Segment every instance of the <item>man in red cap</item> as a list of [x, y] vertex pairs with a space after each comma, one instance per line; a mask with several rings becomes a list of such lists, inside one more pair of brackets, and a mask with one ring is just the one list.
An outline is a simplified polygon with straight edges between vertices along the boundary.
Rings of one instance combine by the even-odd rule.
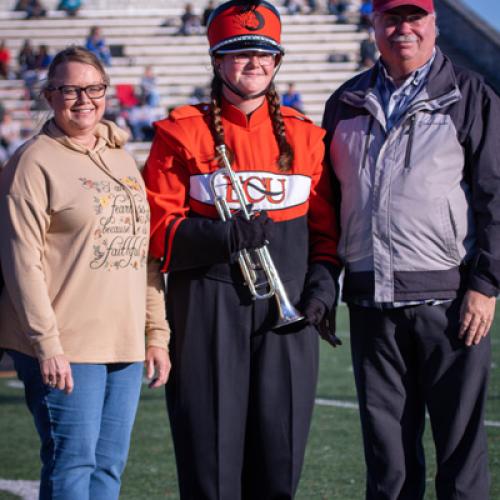
[[372, 22], [381, 59], [371, 68], [352, 79], [336, 91], [326, 105], [323, 124], [326, 131], [327, 155], [341, 190], [341, 238], [337, 247], [345, 270], [343, 297], [349, 306], [352, 357], [359, 402], [367, 470], [366, 499], [422, 500], [426, 479], [422, 439], [427, 408], [436, 448], [437, 473], [435, 483], [438, 500], [473, 500], [490, 498], [486, 435], [483, 422], [491, 353], [488, 333], [494, 317], [495, 299], [500, 289], [500, 171], [498, 130], [500, 117], [500, 99], [479, 75], [455, 66], [436, 46], [437, 31], [433, 0], [374, 0]]

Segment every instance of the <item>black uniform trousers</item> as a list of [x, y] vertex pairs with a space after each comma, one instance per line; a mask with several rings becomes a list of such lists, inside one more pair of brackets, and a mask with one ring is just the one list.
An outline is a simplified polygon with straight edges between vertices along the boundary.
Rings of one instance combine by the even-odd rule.
[[415, 500], [423, 498], [425, 483], [425, 466], [422, 442], [427, 407], [436, 450], [437, 468], [435, 484], [438, 500], [487, 500], [489, 496], [489, 477], [486, 435], [483, 421], [491, 354], [489, 336], [473, 347], [466, 347], [463, 341], [458, 339], [460, 298], [450, 302], [438, 305], [422, 305], [383, 310], [350, 305], [351, 351], [359, 403], [367, 471], [366, 499], [371, 500]]
[[[303, 327], [293, 333], [278, 333], [270, 329], [276, 318], [275, 299], [252, 301], [247, 290], [229, 283], [204, 278], [188, 280], [170, 275], [167, 298], [169, 320], [172, 330], [171, 351], [172, 369], [167, 387], [167, 403], [175, 450], [180, 493], [183, 500], [292, 499], [297, 489], [313, 410], [318, 370], [318, 336], [314, 327]], [[290, 290], [291, 284], [285, 282], [291, 300], [296, 303], [301, 290]]]

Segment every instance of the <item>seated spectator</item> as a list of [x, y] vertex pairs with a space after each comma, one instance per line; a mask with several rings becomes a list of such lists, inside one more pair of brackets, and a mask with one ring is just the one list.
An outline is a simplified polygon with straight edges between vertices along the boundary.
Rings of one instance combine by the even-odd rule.
[[10, 76], [10, 63], [11, 57], [10, 50], [8, 49], [4, 40], [0, 40], [0, 78], [8, 79]]
[[165, 27], [174, 27], [178, 26], [178, 19], [174, 17], [167, 17], [160, 25], [160, 26]]
[[43, 71], [41, 72], [46, 72], [53, 58], [53, 56], [49, 54], [49, 50], [47, 45], [43, 44], [39, 46], [38, 51], [36, 55], [36, 69]]
[[67, 15], [72, 17], [77, 15], [78, 13], [79, 8], [80, 10], [82, 4], [81, 0], [60, 0], [56, 10], [65, 11]]
[[11, 113], [7, 110], [5, 111], [3, 119], [0, 123], [0, 144], [5, 150], [9, 156], [13, 154], [16, 149], [22, 144], [21, 131], [21, 126], [19, 122], [14, 120]]
[[346, 53], [338, 52], [334, 52], [328, 56], [328, 62], [333, 63], [342, 63], [349, 62], [350, 58], [348, 54]]
[[134, 85], [127, 83], [115, 84], [115, 95], [119, 103], [121, 110], [125, 110], [130, 109], [136, 106], [140, 103], [135, 91]]
[[292, 83], [288, 83], [288, 87], [286, 92], [281, 96], [282, 105], [291, 107], [302, 113], [304, 112], [304, 109], [301, 94], [295, 90], [295, 85]]
[[[104, 119], [108, 120], [113, 122], [126, 132], [131, 139], [132, 135], [132, 132], [129, 127], [125, 117], [128, 111], [122, 111], [119, 105], [117, 105], [115, 100], [111, 98], [110, 94], [106, 94], [106, 106], [104, 114]], [[129, 144], [130, 140], [126, 143]]]
[[153, 68], [151, 65], [147, 65], [145, 68], [144, 74], [141, 79], [140, 86], [140, 97], [141, 101], [146, 103], [149, 106], [155, 107], [159, 106], [160, 102], [160, 96], [158, 91], [156, 87], [156, 78], [153, 72]]
[[18, 62], [20, 70], [21, 76], [27, 71], [31, 71], [36, 69], [36, 54], [34, 49], [29, 39], [26, 39], [18, 54]]
[[18, 0], [14, 8], [14, 11], [21, 11], [26, 13], [26, 18], [29, 19], [36, 18], [45, 17], [47, 12], [39, 0]]
[[308, 13], [313, 14], [311, 13], [315, 13], [318, 7], [317, 2], [317, 0], [306, 0], [306, 3], [308, 7]]
[[209, 1], [203, 12], [201, 24], [206, 27], [208, 23], [208, 20], [211, 14], [214, 10], [215, 9], [214, 0], [209, 0]]
[[134, 142], [135, 141], [141, 142], [148, 141], [152, 141], [154, 135], [153, 122], [158, 119], [163, 117], [163, 111], [148, 105], [144, 102], [140, 102], [140, 104], [128, 110], [126, 116], [128, 124], [132, 132]]
[[347, 13], [349, 6], [349, 1], [343, 0], [328, 0], [328, 10], [329, 14], [337, 16], [337, 23], [348, 23]]
[[207, 101], [207, 90], [205, 87], [199, 86], [195, 86], [188, 100], [188, 104], [195, 105]]
[[26, 39], [18, 55], [18, 61], [20, 72], [20, 76], [24, 81], [29, 94], [29, 99], [35, 99], [36, 93], [36, 87], [39, 80], [39, 74], [37, 68], [37, 56], [35, 51], [31, 44], [30, 40]]
[[289, 15], [293, 15], [301, 13], [303, 9], [302, 0], [285, 0], [284, 4], [283, 4], [286, 9], [287, 14]]
[[201, 34], [201, 22], [199, 16], [193, 13], [192, 3], [187, 3], [183, 14], [181, 17], [181, 26], [179, 30], [178, 34], [187, 36], [188, 35]]
[[370, 0], [362, 0], [362, 2], [359, 11], [360, 15], [359, 24], [359, 29], [369, 29], [371, 26], [371, 21], [370, 17], [373, 10], [372, 1]]
[[105, 39], [102, 37], [101, 30], [98, 26], [93, 26], [91, 28], [85, 44], [86, 49], [93, 53], [101, 60], [104, 65], [109, 66], [111, 65], [111, 56], [110, 51], [106, 44]]
[[359, 70], [363, 70], [368, 69], [374, 65], [377, 59], [378, 55], [378, 50], [376, 45], [374, 33], [373, 29], [368, 29], [368, 38], [361, 41], [360, 46], [360, 53]]

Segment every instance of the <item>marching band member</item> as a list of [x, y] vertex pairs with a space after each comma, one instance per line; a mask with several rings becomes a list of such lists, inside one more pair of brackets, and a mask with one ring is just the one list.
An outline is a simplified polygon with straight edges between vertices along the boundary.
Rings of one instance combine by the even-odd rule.
[[[168, 274], [167, 314], [172, 328], [171, 353], [172, 371], [167, 390], [167, 402], [175, 449], [181, 498], [186, 499], [249, 499], [292, 498], [297, 488], [312, 414], [318, 370], [318, 343], [317, 326], [334, 304], [337, 262], [335, 220], [329, 176], [322, 164], [324, 152], [323, 131], [298, 111], [282, 106], [273, 82], [285, 52], [280, 43], [281, 23], [278, 11], [269, 3], [248, 4], [232, 0], [219, 6], [211, 16], [207, 30], [214, 75], [210, 103], [176, 108], [166, 120], [156, 123], [156, 134], [144, 172], [152, 214], [150, 251]], [[262, 247], [266, 243], [291, 302], [304, 314], [306, 320], [286, 328], [276, 329], [277, 307], [275, 300], [253, 300], [237, 262], [237, 251]], [[225, 165], [216, 147], [224, 144], [244, 194], [254, 214], [249, 221], [237, 211], [230, 220], [221, 220], [214, 205], [215, 194], [223, 197], [231, 209], [242, 208], [236, 201], [234, 185], [224, 180], [216, 183], [217, 194], [210, 190], [210, 177]]]

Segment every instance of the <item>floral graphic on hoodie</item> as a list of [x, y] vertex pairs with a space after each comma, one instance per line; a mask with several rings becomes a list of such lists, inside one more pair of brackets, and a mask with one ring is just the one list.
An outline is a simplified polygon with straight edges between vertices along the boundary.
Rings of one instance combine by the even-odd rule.
[[91, 269], [105, 269], [109, 271], [131, 267], [138, 270], [146, 265], [149, 239], [149, 222], [150, 218], [149, 207], [141, 184], [138, 179], [132, 176], [127, 176], [117, 180], [117, 182], [110, 181], [94, 180], [82, 177], [79, 179], [83, 188], [93, 192], [93, 205], [95, 213], [98, 217], [98, 224], [94, 231], [93, 259], [90, 263]]

